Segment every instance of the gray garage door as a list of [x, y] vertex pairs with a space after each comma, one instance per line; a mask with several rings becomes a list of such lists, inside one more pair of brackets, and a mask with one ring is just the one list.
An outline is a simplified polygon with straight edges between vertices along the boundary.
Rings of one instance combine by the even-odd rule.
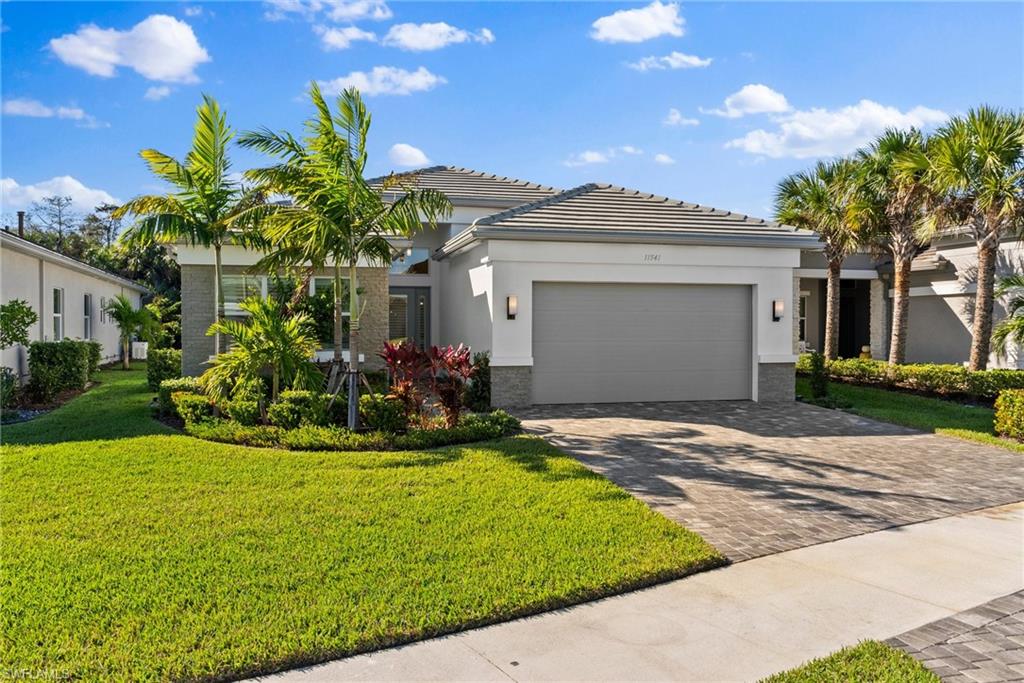
[[751, 398], [751, 289], [747, 286], [703, 285], [535, 283], [533, 295], [533, 348], [532, 399], [534, 403], [618, 402], [747, 399]]

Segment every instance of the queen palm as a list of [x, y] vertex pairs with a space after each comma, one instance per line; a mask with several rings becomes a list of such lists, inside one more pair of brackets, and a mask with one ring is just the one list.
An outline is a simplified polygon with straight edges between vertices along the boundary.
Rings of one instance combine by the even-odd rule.
[[987, 366], [991, 341], [996, 261], [1001, 237], [1021, 229], [1024, 218], [1024, 113], [1003, 111], [983, 105], [961, 117], [953, 118], [932, 136], [923, 152], [908, 155], [902, 165], [907, 172], [922, 173], [932, 195], [932, 202], [921, 234], [931, 237], [943, 229], [965, 226], [970, 230], [977, 247], [977, 286], [974, 308], [971, 352], [969, 366], [970, 370], [984, 370]]
[[122, 294], [118, 294], [107, 303], [105, 311], [118, 327], [120, 340], [122, 348], [122, 366], [124, 370], [130, 370], [130, 344], [133, 337], [137, 336], [148, 342], [155, 342], [160, 332], [160, 324], [149, 309], [145, 307], [135, 308], [129, 299]]
[[894, 267], [893, 306], [889, 356], [890, 365], [905, 363], [909, 317], [911, 264], [922, 242], [920, 232], [928, 192], [923, 182], [923, 172], [901, 166], [900, 161], [909, 155], [922, 153], [925, 145], [924, 136], [917, 129], [903, 130], [888, 129], [867, 148], [857, 153], [860, 188], [855, 205], [855, 213], [861, 234], [874, 233], [880, 242], [892, 255]]
[[[212, 247], [214, 251], [216, 320], [223, 320], [225, 307], [222, 276], [222, 248], [230, 240], [230, 220], [241, 209], [259, 200], [256, 195], [248, 194], [229, 176], [230, 164], [226, 150], [234, 134], [226, 122], [226, 116], [212, 97], [204, 95], [202, 104], [198, 107], [191, 148], [183, 163], [155, 149], [144, 149], [140, 153], [153, 174], [173, 187], [173, 191], [167, 194], [138, 196], [114, 211], [115, 219], [131, 214], [139, 218], [121, 238], [127, 244], [173, 243], [179, 241], [195, 246]], [[215, 353], [221, 353], [221, 336], [218, 332], [215, 336]]]
[[827, 265], [827, 286], [824, 354], [829, 360], [838, 357], [839, 297], [841, 266], [846, 257], [861, 245], [861, 239], [853, 219], [853, 204], [855, 197], [857, 164], [847, 158], [826, 162], [820, 162], [810, 171], [790, 175], [778, 184], [775, 199], [775, 214], [778, 221], [795, 227], [814, 231], [822, 239]]
[[361, 312], [358, 266], [361, 262], [385, 267], [393, 256], [389, 236], [409, 236], [421, 229], [424, 223], [432, 227], [452, 210], [449, 200], [440, 192], [415, 188], [415, 175], [390, 176], [372, 185], [363, 177], [367, 158], [366, 144], [371, 118], [357, 90], [349, 89], [340, 94], [334, 114], [314, 81], [309, 92], [317, 114], [305, 122], [305, 133], [302, 139], [264, 129], [241, 135], [240, 145], [274, 156], [281, 162], [271, 167], [250, 170], [246, 174], [263, 192], [282, 195], [290, 201], [254, 207], [242, 213], [236, 221], [268, 254], [257, 267], [264, 271], [296, 266], [333, 269], [335, 306], [334, 327], [334, 358], [337, 368], [342, 364], [343, 340], [343, 275], [347, 273], [349, 325], [349, 425], [355, 428], [358, 417], [359, 330]]

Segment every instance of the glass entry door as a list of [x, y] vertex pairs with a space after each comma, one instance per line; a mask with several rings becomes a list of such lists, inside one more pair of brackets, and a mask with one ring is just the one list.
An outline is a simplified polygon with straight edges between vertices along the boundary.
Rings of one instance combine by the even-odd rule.
[[405, 339], [409, 339], [422, 349], [428, 346], [430, 338], [429, 324], [430, 316], [430, 287], [390, 287], [389, 292], [389, 339], [393, 341]]

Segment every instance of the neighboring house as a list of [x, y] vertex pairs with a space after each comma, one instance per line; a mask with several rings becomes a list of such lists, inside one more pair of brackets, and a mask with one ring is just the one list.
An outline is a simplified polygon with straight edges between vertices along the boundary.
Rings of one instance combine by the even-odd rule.
[[[4, 230], [0, 232], [0, 297], [4, 303], [17, 299], [25, 300], [40, 320], [28, 330], [30, 341], [54, 341], [66, 338], [95, 340], [102, 345], [102, 357], [106, 361], [119, 359], [120, 350], [118, 326], [106, 314], [104, 308], [109, 300], [120, 294], [126, 295], [137, 307], [141, 305], [142, 296], [147, 293], [146, 288], [128, 280], [62, 255]], [[27, 348], [17, 345], [2, 351], [2, 365], [16, 370], [21, 378], [27, 374]]]

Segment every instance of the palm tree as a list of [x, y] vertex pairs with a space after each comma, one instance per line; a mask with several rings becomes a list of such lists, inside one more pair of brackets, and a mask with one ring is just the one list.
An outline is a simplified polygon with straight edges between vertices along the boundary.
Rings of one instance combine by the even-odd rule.
[[899, 162], [909, 155], [922, 153], [925, 145], [924, 136], [916, 129], [904, 130], [888, 129], [872, 143], [870, 147], [857, 153], [861, 190], [858, 194], [855, 211], [862, 235], [873, 231], [892, 255], [894, 267], [894, 291], [891, 335], [889, 347], [889, 363], [893, 365], [905, 363], [909, 317], [911, 264], [922, 242], [919, 231], [927, 198], [922, 171], [902, 167]]
[[1011, 341], [1024, 350], [1024, 274], [1014, 274], [1001, 279], [995, 289], [995, 297], [1001, 297], [1009, 295], [1007, 306], [1007, 316], [996, 325], [992, 337], [992, 343], [997, 353], [1004, 358], [1007, 354], [1008, 342]]
[[820, 162], [810, 171], [793, 174], [781, 181], [776, 189], [775, 204], [776, 220], [791, 226], [814, 231], [822, 240], [828, 268], [824, 354], [827, 359], [836, 359], [838, 354], [839, 312], [839, 295], [841, 266], [845, 258], [862, 243], [853, 218], [853, 204], [856, 187], [857, 164], [847, 158], [826, 162]]
[[150, 310], [145, 307], [135, 308], [129, 299], [120, 293], [110, 300], [105, 307], [106, 312], [115, 322], [119, 329], [122, 348], [122, 361], [124, 370], [130, 370], [130, 342], [135, 335], [147, 341], [155, 340], [160, 331], [160, 324], [153, 316]]
[[[191, 148], [183, 163], [154, 149], [144, 149], [140, 153], [154, 175], [173, 186], [174, 191], [165, 195], [148, 195], [136, 197], [117, 209], [113, 215], [117, 220], [130, 213], [140, 218], [121, 238], [126, 244], [147, 245], [155, 242], [172, 243], [180, 241], [193, 246], [212, 247], [214, 251], [216, 320], [223, 320], [225, 307], [222, 276], [221, 248], [230, 240], [230, 220], [242, 209], [259, 201], [258, 195], [247, 193], [229, 177], [230, 163], [226, 151], [234, 134], [226, 121], [226, 116], [213, 97], [204, 94], [202, 104], [198, 107]], [[221, 353], [221, 339], [219, 333], [215, 337], [215, 353]]]
[[269, 370], [272, 378], [271, 399], [276, 400], [282, 386], [311, 390], [320, 388], [323, 378], [319, 371], [311, 360], [318, 346], [315, 336], [308, 333], [313, 326], [312, 319], [305, 314], [283, 315], [279, 303], [270, 298], [250, 297], [238, 306], [249, 316], [245, 321], [229, 320], [216, 321], [206, 334], [223, 334], [232, 337], [231, 348], [214, 358], [209, 369], [199, 378], [207, 394], [216, 401], [227, 399], [233, 389], [259, 378], [264, 371]]
[[973, 319], [972, 342], [969, 369], [973, 371], [986, 369], [990, 350], [996, 263], [1001, 237], [1019, 229], [1024, 221], [1024, 112], [1009, 112], [982, 105], [962, 117], [954, 117], [931, 137], [924, 151], [908, 155], [901, 165], [907, 172], [922, 173], [932, 195], [928, 216], [922, 228], [922, 236], [931, 237], [943, 229], [966, 226], [971, 232], [977, 247], [977, 286]]
[[275, 133], [265, 129], [241, 135], [240, 146], [264, 152], [280, 160], [277, 165], [248, 171], [246, 177], [256, 182], [262, 192], [287, 196], [289, 203], [261, 205], [242, 213], [237, 221], [269, 253], [256, 267], [270, 271], [294, 265], [333, 269], [335, 306], [334, 329], [334, 358], [337, 368], [342, 365], [343, 274], [347, 269], [349, 324], [349, 426], [355, 428], [358, 418], [359, 337], [361, 308], [357, 265], [361, 262], [385, 267], [393, 258], [388, 236], [410, 236], [426, 224], [435, 228], [438, 219], [450, 214], [451, 204], [440, 191], [415, 188], [416, 175], [392, 175], [371, 186], [364, 177], [367, 137], [371, 119], [357, 90], [349, 88], [338, 97], [338, 113], [334, 114], [314, 81], [309, 92], [317, 114], [305, 123], [306, 135], [300, 140], [287, 133]]

